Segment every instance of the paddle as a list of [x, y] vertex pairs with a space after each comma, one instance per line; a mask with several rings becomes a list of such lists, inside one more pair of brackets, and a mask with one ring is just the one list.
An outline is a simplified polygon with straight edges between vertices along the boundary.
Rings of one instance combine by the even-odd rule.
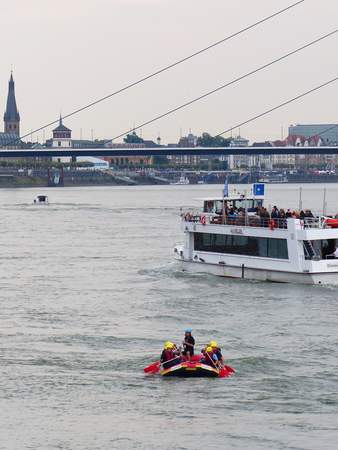
[[225, 365], [222, 367], [224, 368], [230, 372], [231, 373], [235, 373], [235, 369], [232, 368], [232, 367]]
[[211, 357], [209, 353], [206, 352], [206, 355], [213, 365], [215, 369], [219, 372], [219, 376], [222, 376], [220, 375], [221, 369], [220, 365], [218, 361], [214, 361], [212, 357]]
[[[161, 361], [158, 361], [154, 363], [143, 369], [145, 373], [150, 373], [155, 374], [159, 372], [161, 367]], [[164, 362], [164, 364], [170, 363], [171, 362], [179, 358], [180, 358], [180, 360], [176, 362], [178, 364], [181, 362], [180, 355], [175, 355], [174, 358], [171, 359]]]
[[216, 363], [211, 356], [207, 353], [207, 357], [209, 358], [216, 370], [218, 370], [218, 374], [220, 378], [226, 377], [231, 374], [235, 373], [235, 370], [229, 366], [225, 365], [222, 365], [220, 361], [216, 361]]
[[229, 375], [235, 373], [235, 370], [229, 366], [225, 365], [219, 369], [219, 377], [225, 377]]
[[147, 373], [152, 373], [154, 374], [159, 372], [160, 366], [160, 361], [158, 361], [154, 363], [145, 368], [144, 367], [144, 372]]

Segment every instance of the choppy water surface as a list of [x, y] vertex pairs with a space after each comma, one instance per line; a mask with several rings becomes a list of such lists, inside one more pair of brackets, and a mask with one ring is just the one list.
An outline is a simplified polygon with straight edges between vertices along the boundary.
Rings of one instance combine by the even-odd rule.
[[[172, 259], [172, 246], [181, 240], [179, 224], [179, 207], [199, 204], [192, 198], [219, 194], [220, 186], [168, 186], [160, 187], [67, 188], [56, 190], [1, 190], [0, 281], [0, 450], [31, 449], [251, 449], [336, 449], [338, 440], [338, 287], [318, 287], [261, 283], [186, 275], [178, 272]], [[227, 361], [238, 370], [236, 376], [230, 379], [172, 380], [143, 376], [142, 368], [156, 359], [164, 340], [169, 338], [181, 342], [185, 326], [192, 326], [197, 340], [201, 345], [212, 337], [221, 342]], [[285, 207], [297, 205], [296, 186], [269, 187], [269, 201]], [[303, 201], [314, 209], [320, 209], [322, 202], [322, 186], [304, 186]], [[52, 203], [48, 207], [32, 206], [35, 194], [47, 192]], [[327, 198], [329, 205], [337, 204], [338, 185], [330, 185]]]

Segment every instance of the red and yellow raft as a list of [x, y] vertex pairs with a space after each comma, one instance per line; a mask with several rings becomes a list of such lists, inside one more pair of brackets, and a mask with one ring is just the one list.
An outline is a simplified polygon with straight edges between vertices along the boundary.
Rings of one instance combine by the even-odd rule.
[[194, 355], [191, 361], [187, 361], [183, 356], [181, 361], [171, 367], [165, 368], [163, 366], [159, 368], [159, 375], [167, 377], [222, 377], [220, 378], [229, 377], [235, 373], [235, 370], [229, 366], [218, 367], [206, 364], [203, 361], [203, 355]]
[[229, 377], [235, 373], [235, 371], [232, 367], [225, 365], [219, 368], [202, 363], [203, 355], [194, 355], [191, 361], [187, 361], [184, 357], [176, 364], [174, 364], [169, 367], [163, 367], [159, 361], [152, 364], [144, 369], [145, 373], [154, 375], [159, 374], [165, 377], [212, 377], [216, 378], [217, 377], [222, 378]]
[[160, 375], [168, 377], [219, 377], [219, 370], [215, 368], [197, 361], [190, 362], [186, 361], [187, 362], [182, 362], [169, 368], [160, 370]]

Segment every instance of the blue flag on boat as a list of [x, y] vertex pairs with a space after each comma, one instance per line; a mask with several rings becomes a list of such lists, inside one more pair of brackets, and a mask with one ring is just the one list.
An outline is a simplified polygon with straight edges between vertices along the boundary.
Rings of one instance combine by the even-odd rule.
[[229, 187], [227, 179], [225, 179], [225, 182], [223, 190], [223, 197], [228, 197], [229, 193]]
[[256, 196], [264, 196], [265, 192], [265, 184], [261, 183], [254, 183], [253, 186], [253, 194]]

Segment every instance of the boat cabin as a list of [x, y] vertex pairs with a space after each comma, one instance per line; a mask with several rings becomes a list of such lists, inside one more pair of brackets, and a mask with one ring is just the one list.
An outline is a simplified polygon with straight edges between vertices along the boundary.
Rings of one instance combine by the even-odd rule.
[[257, 208], [262, 207], [264, 199], [262, 196], [257, 197], [240, 195], [239, 196], [235, 196], [220, 198], [204, 198], [199, 200], [203, 200], [203, 212], [213, 214], [219, 214], [221, 215], [223, 211], [228, 211], [241, 209], [245, 210], [248, 214], [257, 212]]
[[34, 204], [48, 204], [48, 196], [46, 195], [39, 195], [37, 196], [36, 196], [34, 200]]

